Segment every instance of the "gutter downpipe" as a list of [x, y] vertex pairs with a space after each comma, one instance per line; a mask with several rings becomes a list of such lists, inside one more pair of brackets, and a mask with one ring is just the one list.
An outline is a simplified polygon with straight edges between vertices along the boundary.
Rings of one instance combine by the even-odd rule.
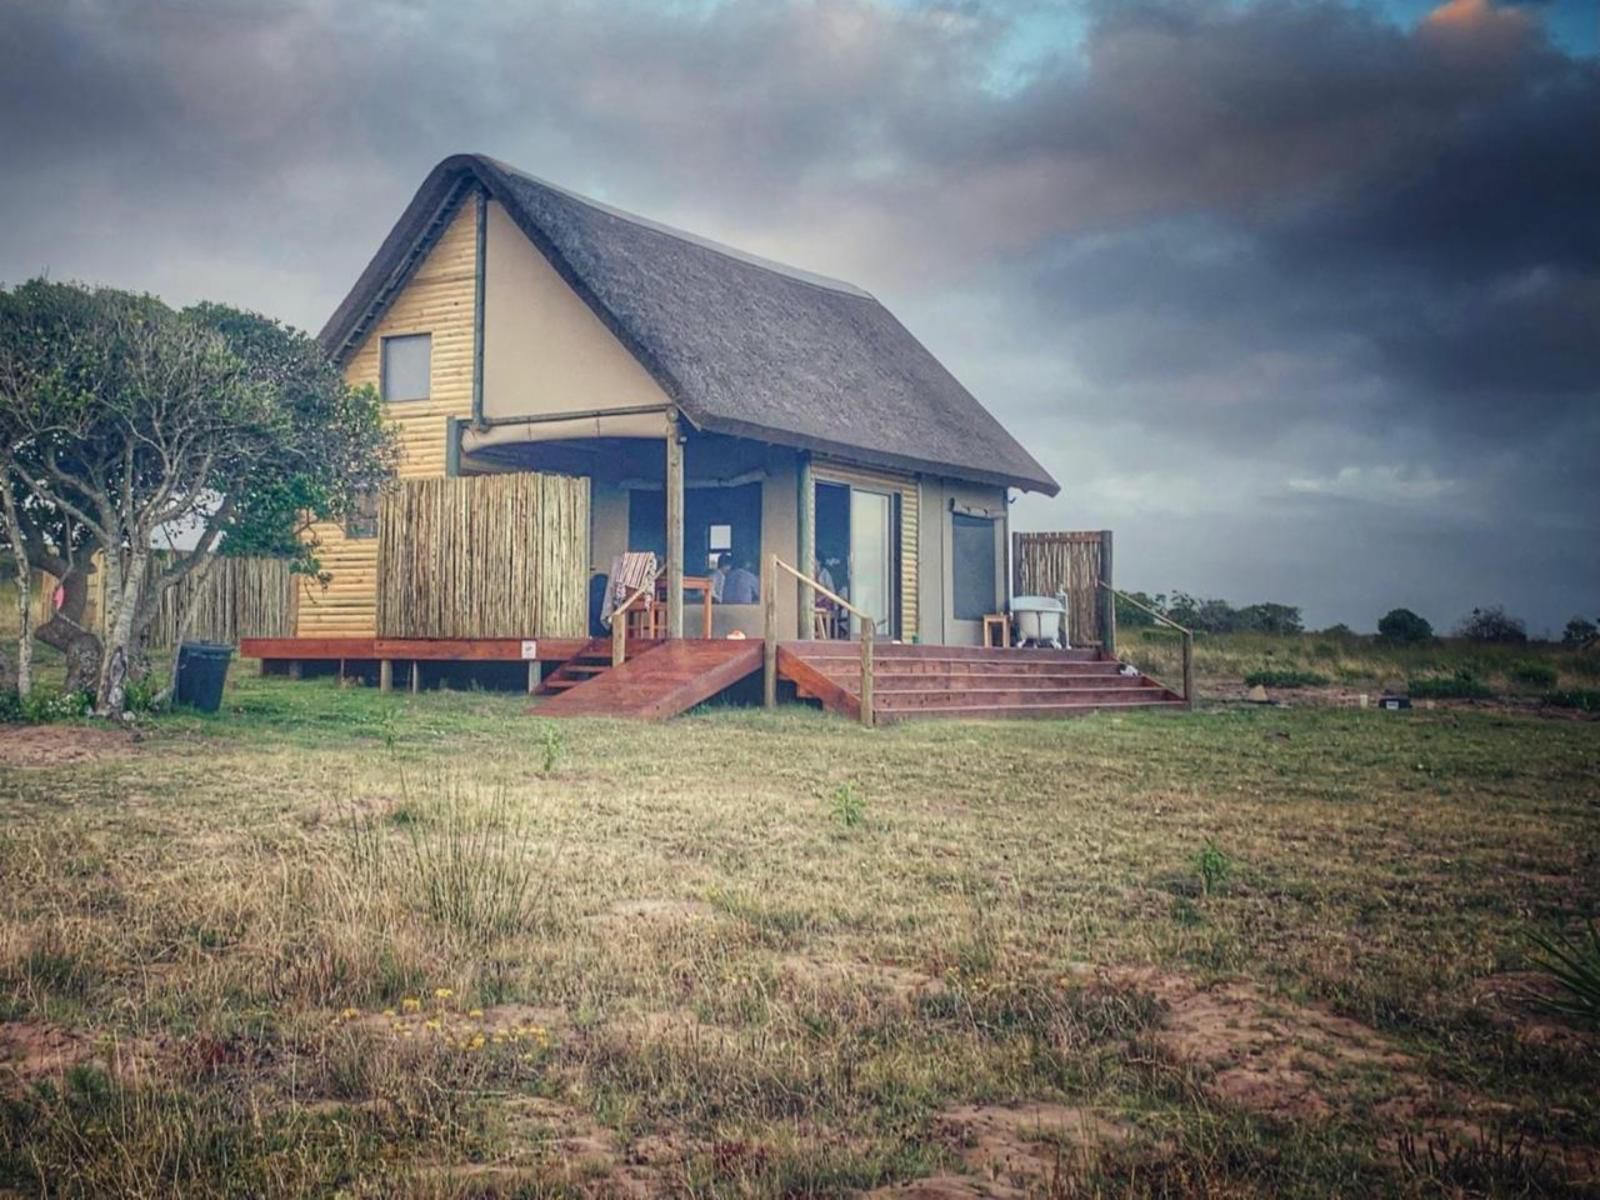
[[471, 416], [473, 427], [481, 431], [485, 426], [484, 401], [484, 346], [488, 196], [486, 189], [481, 186], [475, 192], [476, 222], [475, 243], [472, 383]]

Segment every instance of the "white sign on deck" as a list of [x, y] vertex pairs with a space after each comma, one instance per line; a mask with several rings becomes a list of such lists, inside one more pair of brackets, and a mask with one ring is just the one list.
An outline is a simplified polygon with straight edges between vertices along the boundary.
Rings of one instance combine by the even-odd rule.
[[538, 658], [537, 645], [536, 640], [523, 640], [521, 643], [521, 658], [524, 660], [534, 660]]

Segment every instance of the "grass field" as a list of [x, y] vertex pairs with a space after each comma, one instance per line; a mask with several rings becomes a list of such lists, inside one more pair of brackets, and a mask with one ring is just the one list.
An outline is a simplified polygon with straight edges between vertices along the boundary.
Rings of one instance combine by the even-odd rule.
[[77, 726], [0, 727], [0, 1189], [22, 1194], [459, 1196], [1142, 1195], [1593, 1194], [1600, 1186], [1600, 1040], [1534, 1007], [1526, 932], [1564, 928], [1600, 907], [1600, 723], [1495, 712], [1216, 707], [1193, 713], [1002, 725], [925, 723], [870, 733], [816, 713], [709, 710], [663, 725], [538, 721], [523, 698], [473, 693], [397, 695], [256, 677], [239, 665], [221, 715], [145, 720], [134, 733]]

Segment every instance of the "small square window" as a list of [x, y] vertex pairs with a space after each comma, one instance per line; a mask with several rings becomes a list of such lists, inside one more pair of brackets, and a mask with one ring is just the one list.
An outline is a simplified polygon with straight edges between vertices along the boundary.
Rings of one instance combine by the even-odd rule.
[[378, 533], [378, 513], [379, 497], [376, 491], [364, 491], [356, 499], [355, 508], [346, 518], [344, 524], [344, 535], [348, 540], [368, 540], [376, 538]]
[[731, 524], [711, 524], [709, 528], [709, 549], [715, 551], [732, 550], [733, 529]]
[[430, 395], [431, 341], [430, 333], [383, 338], [381, 345], [381, 394], [384, 401], [395, 402], [427, 399]]

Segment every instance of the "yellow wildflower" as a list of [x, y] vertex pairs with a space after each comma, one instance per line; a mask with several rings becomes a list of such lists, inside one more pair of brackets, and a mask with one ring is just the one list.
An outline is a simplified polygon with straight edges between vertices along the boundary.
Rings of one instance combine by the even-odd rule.
[[485, 1038], [480, 1034], [474, 1036], [468, 1044], [468, 1048], [475, 1051], [481, 1049], [485, 1043]]
[[430, 1030], [437, 1031], [442, 1028], [442, 1023], [438, 1018], [430, 1019], [425, 1022], [425, 1027]]
[[444, 987], [434, 989], [434, 994], [435, 998], [442, 1000], [450, 999], [454, 994], [452, 989]]
[[414, 997], [405, 997], [402, 1001], [402, 1009], [406, 1012], [414, 1012], [419, 1010], [421, 1006], [421, 1001]]
[[388, 1008], [384, 1010], [382, 1015], [386, 1018], [392, 1019], [396, 1017], [396, 1011], [392, 1008]]
[[342, 1011], [341, 1016], [346, 1020], [353, 1020], [360, 1017], [361, 1013], [359, 1009], [354, 1007], [347, 1007]]
[[482, 1008], [474, 1008], [469, 1011], [468, 1016], [473, 1019], [480, 1019], [484, 1016]]

